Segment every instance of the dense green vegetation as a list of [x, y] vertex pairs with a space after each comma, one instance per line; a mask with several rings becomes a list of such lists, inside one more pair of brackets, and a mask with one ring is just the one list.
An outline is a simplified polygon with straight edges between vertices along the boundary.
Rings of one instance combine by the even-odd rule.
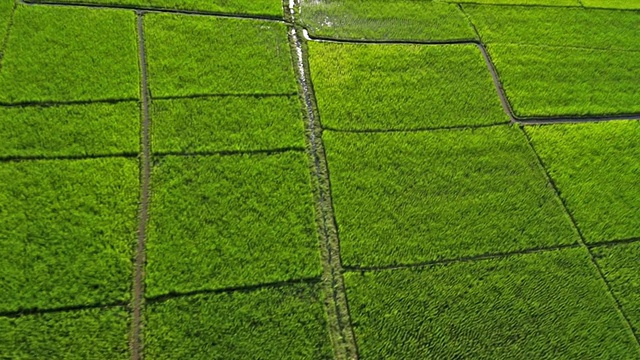
[[147, 295], [153, 296], [171, 292], [184, 292], [202, 289], [214, 289], [318, 276], [321, 272], [318, 240], [315, 231], [314, 210], [306, 155], [302, 152], [288, 152], [283, 154], [194, 157], [165, 157], [158, 161], [154, 169], [152, 182], [153, 188], [147, 249]]
[[145, 337], [147, 344], [145, 350], [148, 359], [296, 359], [331, 359], [331, 351], [322, 304], [318, 296], [318, 287], [305, 285], [292, 285], [287, 287], [265, 288], [249, 292], [235, 292], [220, 294], [192, 296], [172, 299], [159, 303], [152, 303], [147, 307], [146, 314]]
[[640, 2], [636, 0], [581, 0], [585, 7], [609, 8], [622, 9], [640, 9]]
[[537, 165], [536, 158], [517, 128], [505, 126], [471, 130], [455, 130], [411, 133], [384, 133], [362, 134], [327, 132], [324, 137], [330, 173], [335, 214], [339, 228], [343, 262], [348, 265], [375, 266], [394, 264], [404, 264], [484, 254], [515, 251], [553, 245], [576, 243], [577, 236], [561, 206]]
[[328, 0], [326, 1], [302, 1], [300, 15], [302, 22], [312, 35], [338, 38], [355, 39], [416, 40], [432, 40], [475, 39], [476, 35], [464, 15], [456, 5], [427, 1], [415, 1], [401, 0], [397, 1], [371, 0]]
[[63, 156], [104, 155], [110, 154], [137, 153], [139, 149], [140, 111], [138, 102], [125, 102], [116, 104], [99, 104], [45, 107], [0, 107], [0, 157], [39, 156], [45, 157]]
[[[486, 4], [509, 5], [534, 5], [557, 6], [581, 6], [580, 2], [585, 0], [435, 0], [438, 1], [442, 1], [452, 3], [471, 3]], [[601, 0], [604, 1], [610, 1], [608, 0]], [[619, 0], [612, 0], [615, 1], [621, 1]]]
[[640, 336], [640, 261], [637, 260], [640, 253], [640, 243], [634, 243], [632, 244], [625, 244], [608, 247], [600, 247], [592, 249], [596, 260], [603, 272], [622, 308], [629, 318], [632, 326], [636, 334]]
[[[7, 31], [14, 5], [14, 0], [0, 0], [0, 45], [5, 37], [5, 32]], [[2, 52], [2, 49], [0, 49], [0, 52]]]
[[616, 310], [616, 306], [584, 249], [569, 250], [523, 255], [499, 259], [424, 268], [362, 273], [346, 273], [345, 278], [350, 309], [362, 359], [581, 359], [585, 358], [612, 359], [630, 359], [640, 357], [640, 352], [631, 333]]
[[309, 43], [311, 73], [322, 122], [327, 127], [343, 129], [407, 129], [500, 123], [509, 121], [502, 108], [490, 75], [479, 49], [473, 45], [428, 46], [414, 45], [364, 45], [325, 43]]
[[14, 22], [4, 53], [0, 75], [0, 102], [67, 101], [131, 98], [136, 100], [139, 96], [139, 82], [135, 14], [130, 11], [61, 7], [21, 6], [16, 9]]
[[180, 96], [200, 94], [251, 94], [274, 93], [295, 93], [297, 89], [288, 42], [286, 25], [280, 23], [243, 19], [235, 19], [167, 14], [146, 14], [144, 20], [149, 72], [149, 80], [151, 91], [154, 96]]
[[541, 45], [568, 46], [613, 49], [640, 49], [640, 17], [640, 12], [604, 10], [577, 8], [514, 6], [496, 6], [468, 5], [464, 7], [479, 31], [484, 42]]
[[162, 100], [154, 100], [152, 110], [153, 131], [152, 136], [154, 152], [184, 152], [239, 151], [271, 149], [293, 147], [304, 147], [304, 130], [299, 99], [295, 96], [262, 98], [250, 97], [219, 97], [192, 99]]
[[605, 50], [496, 44], [487, 46], [498, 71], [505, 90], [516, 114], [521, 117], [571, 115], [575, 116], [586, 115], [617, 114], [640, 113], [640, 105], [640, 62], [629, 60], [635, 57], [634, 53], [626, 51]]
[[[282, 2], [279, 0], [55, 0], [61, 3], [73, 3], [96, 4], [135, 6], [142, 7], [187, 10], [206, 11], [224, 13], [232, 13], [262, 15], [268, 15], [278, 17], [282, 17]], [[42, 0], [28, 0], [34, 2], [38, 2]]]
[[46, 308], [127, 300], [130, 296], [131, 260], [137, 220], [138, 196], [138, 165], [135, 159], [116, 159], [103, 159], [63, 161], [37, 161], [0, 163], [0, 240], [3, 251], [0, 260], [0, 275], [3, 289], [0, 293], [0, 311], [12, 311], [31, 308]]
[[123, 360], [130, 358], [127, 338], [129, 330], [129, 316], [126, 310], [122, 308], [113, 308], [109, 309], [95, 309], [35, 315], [27, 315], [14, 318], [8, 318], [0, 317], [0, 358], [16, 360], [39, 359], [63, 359], [68, 360], [104, 359]]
[[583, 234], [588, 242], [626, 239], [640, 236], [640, 197], [638, 192], [640, 188], [640, 123], [635, 121], [614, 122], [534, 127], [527, 127], [526, 131], [530, 134], [534, 145], [559, 189]]

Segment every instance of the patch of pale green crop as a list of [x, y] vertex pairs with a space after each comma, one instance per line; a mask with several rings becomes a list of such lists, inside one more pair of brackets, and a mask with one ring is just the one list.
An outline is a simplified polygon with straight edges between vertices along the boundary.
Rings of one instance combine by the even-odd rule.
[[137, 99], [139, 95], [138, 55], [135, 13], [126, 11], [74, 7], [32, 6], [22, 5], [17, 7], [14, 17], [14, 21], [4, 53], [0, 75], [0, 101], [10, 103], [44, 101], [80, 101], [114, 99]]
[[0, 359], [67, 359], [71, 360], [104, 359], [124, 360], [130, 358], [128, 339], [130, 328], [129, 313], [123, 308], [118, 307], [109, 309], [94, 309], [33, 315], [26, 315], [15, 318], [6, 318], [0, 317]]
[[636, 121], [620, 121], [586, 124], [569, 124], [526, 128], [532, 139], [533, 144], [543, 161], [583, 234], [587, 242], [595, 242], [626, 239], [640, 236], [640, 123]]
[[608, 115], [636, 113], [640, 112], [640, 62], [635, 60], [640, 53], [627, 51], [531, 46], [492, 44], [488, 48], [510, 102], [517, 116], [524, 117]]
[[379, 266], [416, 263], [444, 259], [450, 259], [492, 253], [502, 253], [577, 242], [578, 237], [553, 190], [549, 185], [524, 137], [517, 128], [507, 126], [480, 129], [398, 133], [347, 133], [325, 132], [324, 136], [330, 175], [335, 215], [340, 234], [341, 254], [344, 264], [354, 266]]
[[589, 358], [608, 359], [634, 359], [640, 357], [640, 352], [631, 332], [617, 311], [616, 306], [584, 248], [531, 254], [474, 262], [464, 262], [424, 268], [345, 274], [348, 302], [360, 354], [363, 359], [583, 359]]
[[0, 164], [0, 244], [3, 253], [0, 259], [0, 277], [2, 284], [0, 295], [0, 311], [13, 311], [36, 308], [44, 309], [68, 306], [88, 305], [128, 300], [130, 296], [133, 248], [135, 242], [139, 193], [138, 164], [136, 159], [106, 158], [102, 159], [83, 160], [6, 162]]
[[620, 9], [640, 9], [640, 1], [634, 0], [581, 0], [585, 7], [605, 8]]
[[149, 85], [154, 97], [211, 94], [270, 94], [295, 93], [297, 89], [287, 34], [287, 28], [284, 24], [267, 21], [167, 14], [148, 14], [144, 16], [146, 47], [148, 53]]
[[67, 156], [108, 155], [139, 152], [140, 110], [137, 102], [124, 102], [116, 104], [95, 104], [47, 107], [0, 107], [0, 157], [44, 157]]
[[192, 296], [172, 299], [157, 303], [151, 303], [146, 307], [145, 342], [145, 352], [148, 357], [154, 359], [192, 359], [196, 360], [239, 359], [274, 359], [327, 360], [332, 358], [325, 317], [318, 286], [298, 285], [291, 285], [284, 287], [259, 289], [254, 291]]
[[307, 158], [304, 152], [287, 152], [282, 154], [262, 155], [188, 157], [167, 156], [159, 159], [153, 170], [149, 233], [147, 244], [147, 265], [146, 269], [147, 295], [154, 296], [172, 292], [184, 292], [206, 289], [215, 289], [319, 276], [321, 272], [318, 238], [315, 229], [314, 210]]
[[310, 42], [309, 46], [311, 75], [322, 122], [327, 127], [339, 129], [416, 129], [434, 127], [504, 123], [510, 121], [502, 108], [488, 69], [478, 48], [474, 45], [425, 46], [419, 45], [375, 45], [320, 43]]
[[261, 98], [249, 97], [218, 97], [194, 99], [154, 100], [152, 108], [152, 132], [153, 150], [158, 153], [172, 153], [181, 152], [185, 153], [227, 151], [246, 151], [296, 147], [304, 147], [304, 130], [300, 101], [294, 96]]
[[406, 40], [421, 40], [425, 41], [436, 40], [476, 39], [476, 34], [462, 12], [456, 5], [429, 1], [412, 1], [402, 0], [398, 1], [364, 0], [326, 0], [322, 1], [301, 1], [300, 16], [302, 23], [312, 35], [327, 37], [347, 39]]

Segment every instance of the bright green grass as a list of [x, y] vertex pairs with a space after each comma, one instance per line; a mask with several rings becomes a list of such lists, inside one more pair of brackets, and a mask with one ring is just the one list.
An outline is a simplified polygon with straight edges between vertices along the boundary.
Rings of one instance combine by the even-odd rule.
[[112, 154], [135, 153], [139, 152], [140, 110], [137, 102], [125, 102], [116, 104], [101, 104], [43, 107], [0, 107], [0, 157], [34, 156], [39, 157], [63, 156], [104, 155]]
[[304, 152], [288, 152], [283, 154], [194, 157], [165, 157], [158, 161], [153, 172], [149, 238], [147, 242], [147, 296], [154, 296], [170, 292], [185, 292], [204, 289], [215, 289], [318, 276], [321, 272], [318, 240], [315, 231], [314, 211], [307, 159]]
[[637, 335], [640, 335], [640, 261], [638, 260], [640, 255], [640, 243], [619, 245], [608, 247], [601, 247], [592, 249], [596, 260], [603, 272], [623, 310], [628, 317]]
[[74, 101], [129, 98], [135, 99], [139, 97], [139, 82], [135, 14], [129, 11], [45, 6], [18, 6], [15, 15], [14, 25], [11, 31], [5, 51], [0, 74], [0, 101], [7, 102], [60, 101]]
[[295, 93], [297, 89], [288, 42], [286, 25], [280, 23], [243, 19], [234, 19], [166, 14], [147, 14], [144, 19], [145, 27], [146, 46], [148, 54], [149, 82], [152, 93], [155, 97], [207, 94], [253, 94], [276, 93]]
[[573, 215], [587, 242], [594, 242], [626, 239], [640, 236], [640, 123], [636, 121], [621, 121], [600, 123], [533, 127], [527, 127], [526, 131], [530, 134], [534, 145]]
[[[60, 2], [96, 4], [119, 5], [169, 9], [188, 10], [204, 11], [224, 13], [242, 14], [263, 15], [278, 17], [282, 17], [282, 2], [279, 0], [57, 0]], [[31, 0], [38, 3], [41, 0]]]
[[311, 73], [322, 122], [327, 127], [342, 129], [409, 129], [509, 122], [503, 110], [489, 73], [479, 49], [473, 45], [426, 46], [416, 45], [360, 45], [310, 42], [309, 46]]
[[[534, 5], [557, 6], [581, 6], [579, 0], [437, 0], [453, 3], [471, 3], [486, 4], [509, 5]], [[607, 1], [609, 0], [602, 0]]]
[[221, 97], [194, 99], [164, 100], [154, 100], [152, 108], [152, 132], [153, 148], [155, 152], [182, 152], [241, 151], [260, 150], [293, 147], [304, 147], [304, 128], [302, 119], [301, 104], [296, 96], [289, 97], [270, 97], [266, 98], [244, 97]]
[[640, 9], [640, 1], [636, 0], [581, 0], [585, 7], [607, 8], [622, 9]]
[[130, 322], [128, 312], [122, 308], [96, 309], [35, 315], [27, 315], [15, 318], [0, 318], [0, 359], [24, 360], [29, 359], [62, 359], [75, 360], [98, 359], [119, 359], [124, 360], [130, 358], [128, 343], [129, 326]]
[[285, 287], [259, 289], [254, 291], [192, 296], [168, 300], [160, 303], [151, 303], [146, 307], [145, 341], [145, 354], [151, 359], [298, 359], [331, 359], [331, 351], [322, 303], [318, 296], [319, 291], [316, 286], [310, 287], [306, 285], [293, 285]]
[[495, 44], [488, 47], [489, 51], [498, 71], [508, 97], [516, 114], [521, 117], [546, 116], [571, 116], [640, 113], [640, 62], [635, 60], [640, 53], [610, 50], [593, 50], [569, 48], [507, 45]]
[[[0, 45], [5, 37], [5, 33], [8, 29], [8, 28], [13, 10], [14, 4], [14, 0], [0, 0]], [[0, 52], [1, 53], [3, 49], [1, 47]], [[1, 61], [0, 64], [1, 66]]]
[[502, 126], [482, 129], [405, 133], [387, 133], [361, 134], [326, 132], [324, 136], [331, 181], [335, 214], [340, 233], [342, 261], [348, 265], [373, 266], [414, 263], [471, 256], [489, 253], [501, 253], [577, 242], [577, 236], [552, 189], [548, 184], [523, 136], [517, 128]]
[[136, 159], [95, 159], [90, 160], [9, 162], [0, 164], [0, 216], [0, 247], [3, 255], [0, 259], [0, 277], [2, 284], [0, 295], [0, 312], [34, 308], [49, 308], [129, 300], [132, 269], [131, 261], [136, 234], [138, 199], [138, 165]]
[[626, 12], [606, 10], [586, 10], [582, 8], [541, 7], [521, 6], [512, 7], [502, 6], [479, 6], [469, 5], [464, 7], [479, 31], [483, 41], [490, 43], [506, 43], [540, 45], [567, 46], [613, 49], [640, 49], [640, 16], [640, 12]]
[[465, 262], [419, 269], [410, 269], [364, 273], [346, 273], [345, 279], [351, 316], [362, 359], [625, 359], [640, 358], [640, 352], [622, 317], [618, 315], [615, 303], [607, 293], [607, 289], [582, 248], [474, 262]]
[[432, 40], [475, 39], [476, 35], [464, 15], [456, 5], [427, 1], [413, 1], [401, 0], [397, 1], [365, 0], [329, 0], [325, 1], [302, 1], [301, 6], [301, 19], [304, 26], [309, 30], [312, 35], [337, 38], [356, 39], [414, 40]]

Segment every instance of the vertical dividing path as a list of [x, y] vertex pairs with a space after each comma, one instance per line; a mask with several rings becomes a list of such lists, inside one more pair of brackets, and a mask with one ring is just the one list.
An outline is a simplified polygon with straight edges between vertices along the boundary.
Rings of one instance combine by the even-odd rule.
[[578, 226], [576, 221], [573, 215], [567, 206], [565, 201], [560, 194], [560, 192], [555, 182], [549, 173], [542, 159], [537, 152], [529, 135], [521, 124], [520, 129], [526, 138], [528, 144], [535, 155], [539, 165], [556, 195], [560, 200], [566, 213], [569, 217], [571, 222], [579, 235], [579, 243], [588, 253], [591, 261], [605, 285], [608, 293], [616, 305], [616, 310], [624, 321], [630, 334], [635, 340], [636, 344], [640, 347], [640, 337], [633, 331], [633, 327], [629, 318], [623, 310], [618, 298], [614, 294], [612, 289], [602, 270], [596, 261], [591, 249], [586, 243], [582, 232]]
[[141, 78], [141, 125], [140, 182], [141, 187], [140, 196], [140, 208], [137, 243], [135, 255], [134, 273], [132, 301], [132, 324], [130, 342], [131, 353], [133, 360], [139, 360], [143, 358], [142, 351], [141, 322], [142, 324], [142, 308], [144, 304], [144, 267], [146, 262], [145, 245], [148, 216], [150, 177], [150, 140], [149, 127], [150, 123], [149, 112], [149, 94], [147, 80], [147, 67], [144, 40], [143, 17], [143, 12], [137, 12], [137, 25], [139, 44], [139, 54]]
[[295, 0], [289, 0], [288, 4], [284, 1], [285, 14], [290, 22], [294, 23], [289, 33], [298, 81], [301, 89], [305, 107], [307, 120], [306, 124], [307, 140], [313, 163], [313, 175], [317, 189], [316, 195], [317, 201], [316, 208], [318, 212], [322, 250], [323, 270], [323, 286], [326, 298], [325, 302], [335, 357], [339, 359], [358, 359], [358, 354], [347, 303], [340, 253], [339, 241], [330, 196], [330, 186], [327, 163], [321, 136], [322, 130], [316, 119], [313, 91], [308, 80], [309, 72], [303, 48], [303, 39], [300, 33], [301, 29], [296, 29], [295, 20]]

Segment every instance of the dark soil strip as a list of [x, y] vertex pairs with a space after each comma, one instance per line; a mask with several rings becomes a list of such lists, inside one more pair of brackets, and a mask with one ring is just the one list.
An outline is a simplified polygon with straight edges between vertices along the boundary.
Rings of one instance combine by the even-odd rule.
[[154, 155], [159, 156], [181, 156], [185, 157], [202, 156], [223, 156], [246, 155], [273, 155], [285, 153], [290, 152], [303, 152], [307, 149], [300, 147], [287, 147], [285, 148], [271, 149], [249, 150], [236, 150], [238, 151], [230, 150], [217, 151], [189, 152], [154, 152]]
[[151, 164], [149, 98], [147, 79], [147, 68], [143, 21], [143, 12], [137, 12], [137, 24], [139, 43], [139, 54], [141, 77], [141, 95], [142, 101], [141, 128], [140, 181], [141, 185], [140, 198], [140, 208], [137, 246], [135, 254], [134, 275], [132, 290], [132, 325], [130, 341], [132, 360], [139, 360], [143, 358], [142, 349], [142, 309], [144, 305], [144, 293], [145, 289], [144, 278], [144, 268], [146, 261], [146, 253], [145, 248], [149, 201]]
[[632, 244], [635, 243], [640, 242], [640, 237], [635, 238], [625, 239], [620, 240], [604, 241], [586, 244], [589, 248], [604, 247], [610, 247], [618, 245]]
[[113, 302], [115, 303], [104, 304], [100, 304], [80, 305], [59, 307], [55, 308], [41, 309], [35, 308], [16, 311], [4, 312], [0, 312], [0, 317], [15, 318], [31, 315], [35, 315], [48, 314], [69, 312], [86, 310], [95, 309], [105, 309], [117, 307], [124, 307], [128, 304], [124, 302]]
[[306, 284], [311, 285], [320, 283], [322, 279], [315, 277], [317, 278], [307, 278], [267, 283], [217, 289], [205, 289], [186, 292], [172, 292], [167, 294], [146, 298], [147, 303], [152, 303], [163, 302], [172, 299], [192, 296], [212, 294], [218, 294], [240, 292], [251, 292], [262, 289], [271, 288], [279, 288], [294, 285]]
[[544, 173], [549, 183], [552, 187], [556, 195], [561, 202], [565, 211], [572, 223], [579, 236], [579, 240], [580, 244], [589, 254], [591, 261], [607, 288], [608, 293], [616, 305], [617, 310], [624, 320], [631, 335], [635, 338], [636, 343], [640, 348], [640, 336], [634, 332], [629, 318], [623, 310], [618, 298], [614, 294], [610, 285], [600, 267], [597, 263], [591, 250], [585, 241], [584, 235], [578, 226], [576, 221], [573, 215], [569, 209], [555, 182], [547, 170], [546, 166], [536, 150], [530, 137], [523, 127], [520, 128], [526, 138], [529, 146], [535, 155], [540, 168]]
[[45, 160], [52, 161], [77, 160], [89, 160], [93, 159], [114, 158], [134, 158], [140, 155], [137, 153], [119, 153], [115, 154], [104, 154], [84, 155], [50, 156], [38, 155], [40, 156], [8, 156], [6, 157], [0, 156], [0, 163], [5, 162], [37, 161], [41, 161]]
[[496, 127], [503, 126], [510, 124], [509, 122], [503, 121], [504, 122], [490, 124], [472, 125], [447, 126], [439, 127], [413, 128], [415, 129], [340, 129], [329, 127], [323, 127], [323, 131], [328, 131], [346, 133], [401, 133], [424, 132], [432, 131], [453, 130], [470, 130], [475, 129]]
[[167, 9], [132, 5], [120, 4], [98, 4], [86, 3], [81, 1], [75, 2], [68, 2], [62, 3], [54, 1], [49, 1], [17, 0], [27, 5], [63, 6], [84, 7], [100, 9], [108, 9], [135, 10], [136, 12], [155, 13], [164, 13], [184, 15], [189, 15], [206, 16], [226, 18], [251, 19], [284, 23], [283, 18], [278, 16], [262, 15], [238, 14], [209, 11]]
[[169, 96], [160, 96], [158, 97], [152, 96], [153, 100], [172, 100], [189, 99], [212, 98], [240, 97], [253, 98], [261, 98], [284, 97], [291, 97], [298, 96], [298, 93], [279, 93], [269, 94], [265, 93], [261, 94], [239, 93], [225, 93], [223, 94], [195, 94], [191, 95]]
[[[312, 175], [316, 184], [316, 204], [322, 249], [323, 267], [323, 281], [326, 295], [325, 307], [328, 316], [331, 336], [334, 347], [334, 354], [337, 359], [358, 359], [358, 353], [349, 313], [340, 257], [340, 250], [336, 224], [334, 219], [326, 159], [321, 138], [321, 127], [317, 121], [314, 103], [315, 99], [308, 76], [309, 72], [304, 52], [303, 44], [304, 40], [300, 34], [301, 29], [291, 28], [290, 33], [290, 41], [299, 83], [304, 101], [307, 122], [306, 127], [309, 150], [312, 161]], [[295, 13], [291, 11], [292, 18]]]
[[388, 270], [394, 270], [420, 268], [439, 265], [446, 265], [450, 264], [472, 262], [506, 258], [514, 256], [539, 253], [554, 251], [571, 248], [577, 248], [581, 246], [580, 244], [564, 244], [562, 245], [558, 245], [546, 247], [522, 250], [509, 252], [477, 255], [452, 259], [447, 259], [409, 264], [397, 264], [385, 266], [367, 266], [363, 267], [357, 266], [345, 266], [344, 269], [347, 272], [366, 272]]
[[0, 107], [52, 107], [59, 106], [80, 105], [103, 104], [115, 104], [125, 102], [137, 102], [140, 100], [136, 98], [123, 98], [121, 99], [104, 99], [90, 100], [68, 101], [38, 101], [18, 102], [10, 103], [4, 102], [0, 102]]

